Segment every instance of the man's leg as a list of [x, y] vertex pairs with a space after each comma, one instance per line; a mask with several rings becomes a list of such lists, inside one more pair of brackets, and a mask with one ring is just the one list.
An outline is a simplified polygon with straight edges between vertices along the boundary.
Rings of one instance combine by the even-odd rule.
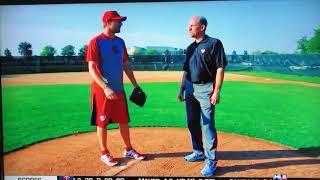
[[108, 125], [109, 121], [109, 117], [106, 116], [105, 105], [107, 104], [106, 101], [107, 100], [103, 91], [96, 83], [93, 83], [91, 88], [91, 93], [90, 97], [92, 101], [92, 110], [91, 125], [95, 125], [96, 126], [97, 136], [98, 139], [101, 152], [101, 161], [105, 164], [109, 166], [113, 166], [117, 164], [119, 163], [115, 160], [113, 158], [110, 154], [107, 148], [107, 133], [106, 126]]
[[187, 124], [190, 134], [192, 143], [193, 153], [185, 157], [186, 160], [191, 162], [199, 160], [203, 160], [205, 158], [204, 153], [202, 138], [202, 135], [200, 123], [200, 105], [198, 101], [194, 98], [193, 92], [194, 92], [192, 83], [188, 81], [186, 81], [186, 88], [185, 92], [186, 108], [187, 120]]
[[109, 166], [113, 166], [118, 164], [119, 163], [115, 160], [113, 158], [110, 154], [107, 148], [107, 132], [105, 127], [101, 127], [97, 126], [97, 135], [100, 147], [101, 153], [102, 154], [101, 157], [102, 162]]
[[203, 137], [204, 148], [207, 159], [208, 160], [214, 163], [216, 163], [217, 159], [216, 155], [217, 143], [218, 142], [217, 137], [217, 132], [216, 132], [214, 116], [215, 108], [214, 106], [210, 107], [201, 107], [201, 122]]
[[201, 154], [204, 152], [202, 139], [202, 135], [200, 121], [200, 106], [199, 102], [195, 99], [193, 95], [190, 95], [186, 94], [186, 104], [187, 122], [188, 128], [191, 136], [193, 152], [200, 154]]
[[119, 126], [121, 136], [125, 144], [127, 150], [128, 149], [132, 149], [132, 146], [130, 137], [130, 133], [128, 123], [120, 123]]
[[204, 147], [206, 157], [205, 168], [200, 172], [206, 176], [212, 176], [216, 169], [217, 159], [216, 155], [217, 143], [217, 133], [216, 133], [214, 117], [215, 107], [211, 104], [210, 99], [210, 97], [212, 89], [212, 83], [207, 83], [209, 84], [205, 84], [197, 85], [195, 87], [195, 93], [194, 93], [197, 100], [199, 101], [201, 109], [201, 126], [202, 130]]
[[107, 141], [107, 134], [106, 129], [101, 127], [97, 126], [97, 135], [100, 147], [100, 150], [103, 151], [107, 151], [107, 145], [106, 147]]
[[144, 156], [139, 153], [134, 149], [132, 148], [132, 144], [131, 144], [129, 128], [128, 123], [119, 123], [120, 133], [122, 137], [126, 147], [123, 155], [125, 156], [123, 157], [132, 158], [137, 160], [141, 160], [145, 159], [145, 156]]
[[216, 156], [218, 138], [217, 140], [217, 134], [215, 126], [214, 116], [215, 108], [210, 102], [211, 107], [206, 107], [206, 103], [202, 103], [204, 104], [201, 108], [201, 123], [203, 136], [203, 140], [205, 153], [206, 158], [205, 165], [201, 172], [204, 175], [208, 177], [213, 176], [216, 170], [217, 166], [217, 162], [218, 160]]

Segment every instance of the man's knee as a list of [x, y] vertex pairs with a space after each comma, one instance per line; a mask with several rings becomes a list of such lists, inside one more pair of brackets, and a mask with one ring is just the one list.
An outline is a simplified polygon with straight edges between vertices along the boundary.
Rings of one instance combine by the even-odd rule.
[[201, 126], [199, 122], [192, 121], [188, 121], [187, 124], [189, 130], [193, 132], [197, 132], [201, 131]]
[[129, 128], [129, 127], [128, 123], [119, 123], [119, 127], [122, 128]]
[[100, 132], [106, 130], [106, 128], [102, 126], [96, 126], [97, 133], [98, 132]]

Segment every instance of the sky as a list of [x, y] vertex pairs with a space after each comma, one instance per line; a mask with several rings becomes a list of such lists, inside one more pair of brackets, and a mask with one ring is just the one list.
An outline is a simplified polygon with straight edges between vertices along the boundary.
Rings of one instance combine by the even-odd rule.
[[297, 45], [296, 41], [303, 36], [312, 37], [315, 28], [320, 28], [320, 1], [314, 0], [270, 0], [266, 1], [214, 1], [192, 2], [162, 2], [140, 3], [105, 3], [71, 4], [29, 5], [0, 5], [0, 49], [1, 55], [7, 47], [14, 56], [18, 55], [18, 44], [25, 41], [31, 43], [34, 55], [39, 55], [44, 46], [52, 45], [60, 55], [62, 47], [70, 44], [74, 46], [76, 53], [96, 35], [102, 32], [101, 15], [108, 10], [117, 10], [120, 15], [129, 17], [125, 21], [118, 36], [124, 39], [128, 48], [135, 46], [141, 47], [152, 46], [167, 46], [184, 49], [194, 40], [187, 34], [187, 26], [191, 17], [197, 15], [206, 17], [208, 21], [207, 35], [220, 39], [223, 43], [226, 54], [231, 54], [234, 49], [240, 55], [245, 49], [250, 53], [257, 50], [270, 50], [282, 53], [295, 53]]

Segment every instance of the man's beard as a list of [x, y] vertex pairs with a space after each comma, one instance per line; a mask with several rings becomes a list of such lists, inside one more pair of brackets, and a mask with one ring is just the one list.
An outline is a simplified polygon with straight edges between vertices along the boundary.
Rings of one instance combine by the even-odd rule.
[[119, 33], [120, 31], [120, 27], [115, 29], [114, 28], [113, 33]]

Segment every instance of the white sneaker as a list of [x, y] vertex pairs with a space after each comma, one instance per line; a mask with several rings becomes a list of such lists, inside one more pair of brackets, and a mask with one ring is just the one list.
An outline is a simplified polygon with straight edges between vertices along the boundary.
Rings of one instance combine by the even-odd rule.
[[101, 161], [108, 166], [114, 166], [118, 164], [118, 161], [114, 160], [112, 156], [110, 154], [106, 154], [101, 156]]
[[129, 151], [125, 150], [123, 156], [127, 158], [131, 158], [137, 160], [141, 160], [145, 159], [145, 156], [142, 155], [135, 150], [133, 149]]

